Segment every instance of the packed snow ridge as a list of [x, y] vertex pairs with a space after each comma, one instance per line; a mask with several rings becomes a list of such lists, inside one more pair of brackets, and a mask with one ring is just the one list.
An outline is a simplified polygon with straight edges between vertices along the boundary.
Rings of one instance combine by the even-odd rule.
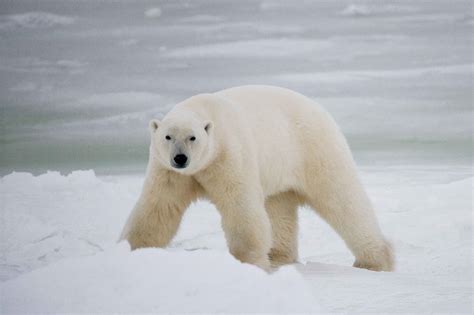
[[313, 299], [310, 291], [300, 274], [292, 267], [285, 268], [270, 276], [256, 267], [238, 262], [228, 254], [209, 251], [173, 252], [157, 249], [144, 249], [131, 252], [127, 243], [122, 243], [94, 256], [64, 260], [60, 262], [30, 273], [2, 285], [2, 313], [67, 313], [71, 312], [104, 313], [138, 313], [145, 312], [160, 313], [177, 311], [182, 312], [236, 312], [240, 313], [255, 312], [316, 312], [320, 309]]

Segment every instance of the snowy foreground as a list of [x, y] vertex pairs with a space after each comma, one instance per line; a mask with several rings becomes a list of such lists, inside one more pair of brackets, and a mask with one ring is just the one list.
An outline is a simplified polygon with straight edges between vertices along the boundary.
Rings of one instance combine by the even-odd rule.
[[398, 264], [396, 273], [378, 273], [352, 268], [352, 257], [336, 234], [309, 209], [300, 209], [300, 264], [283, 268], [270, 275], [250, 265], [240, 263], [228, 254], [217, 211], [210, 203], [200, 202], [189, 209], [178, 234], [169, 249], [148, 249], [130, 252], [127, 243], [116, 243], [121, 228], [139, 193], [142, 180], [139, 176], [98, 177], [91, 171], [78, 171], [65, 176], [52, 172], [36, 177], [26, 173], [14, 173], [2, 178], [0, 184], [2, 200], [0, 276], [1, 280], [1, 313], [30, 312], [219, 312], [429, 312], [470, 313], [472, 309], [472, 176], [470, 167], [374, 167], [362, 169], [363, 179], [376, 206], [383, 229], [396, 247]]

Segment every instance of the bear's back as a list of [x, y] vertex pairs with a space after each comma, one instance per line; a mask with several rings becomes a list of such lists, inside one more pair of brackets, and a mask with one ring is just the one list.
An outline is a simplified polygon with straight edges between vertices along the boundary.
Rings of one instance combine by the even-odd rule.
[[245, 122], [244, 128], [251, 130], [252, 138], [256, 146], [261, 180], [267, 195], [271, 195], [275, 193], [293, 188], [299, 184], [304, 174], [303, 166], [308, 155], [306, 148], [312, 144], [316, 137], [317, 128], [315, 126], [320, 125], [319, 120], [324, 118], [324, 110], [310, 99], [296, 92], [283, 88], [268, 86], [253, 85], [232, 88], [214, 93], [230, 101], [238, 114]]

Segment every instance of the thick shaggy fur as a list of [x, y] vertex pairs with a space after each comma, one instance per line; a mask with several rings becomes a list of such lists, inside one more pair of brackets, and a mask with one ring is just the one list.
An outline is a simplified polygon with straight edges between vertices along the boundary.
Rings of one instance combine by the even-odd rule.
[[[166, 246], [175, 234], [183, 214], [187, 207], [198, 198], [206, 198], [215, 204], [222, 217], [222, 225], [230, 251], [237, 259], [265, 268], [295, 262], [298, 256], [297, 243], [297, 207], [306, 203], [311, 207], [338, 232], [356, 258], [354, 266], [379, 271], [391, 271], [394, 263], [391, 247], [381, 233], [370, 201], [360, 182], [351, 153], [344, 137], [330, 115], [315, 102], [291, 90], [267, 86], [242, 86], [210, 94], [202, 94], [192, 97], [177, 105], [161, 122], [155, 120], [150, 123], [151, 136], [150, 157], [142, 193], [123, 231], [122, 238], [128, 240], [133, 248]], [[185, 151], [190, 160], [189, 167], [178, 169], [169, 163], [178, 149]], [[190, 134], [198, 138], [192, 143], [187, 140]], [[164, 140], [169, 133], [177, 140]]]

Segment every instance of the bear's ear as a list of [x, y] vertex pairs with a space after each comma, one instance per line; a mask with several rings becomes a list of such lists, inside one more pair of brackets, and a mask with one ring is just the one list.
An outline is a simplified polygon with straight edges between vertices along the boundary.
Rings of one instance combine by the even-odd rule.
[[160, 122], [160, 121], [156, 119], [152, 119], [149, 123], [149, 128], [150, 132], [154, 132], [158, 129]]
[[210, 121], [206, 121], [204, 125], [204, 127], [205, 131], [209, 134], [213, 127], [213, 123]]

